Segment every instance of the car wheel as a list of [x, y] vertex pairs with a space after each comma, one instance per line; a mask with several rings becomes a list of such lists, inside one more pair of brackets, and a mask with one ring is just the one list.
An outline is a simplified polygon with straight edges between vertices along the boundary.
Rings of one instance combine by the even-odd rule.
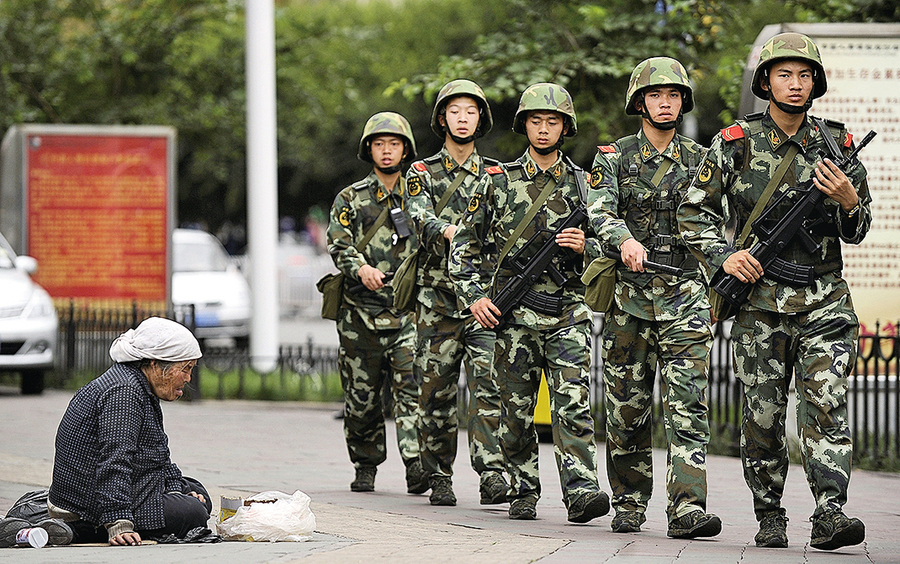
[[44, 370], [24, 370], [20, 372], [21, 378], [21, 393], [24, 395], [38, 395], [42, 393], [44, 389]]

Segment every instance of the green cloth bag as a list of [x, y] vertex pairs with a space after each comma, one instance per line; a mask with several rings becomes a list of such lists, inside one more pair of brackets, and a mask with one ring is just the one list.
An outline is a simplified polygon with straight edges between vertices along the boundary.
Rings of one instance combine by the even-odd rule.
[[343, 302], [343, 287], [344, 275], [341, 273], [329, 273], [322, 277], [316, 284], [317, 289], [321, 292], [323, 298], [321, 315], [323, 319], [337, 320], [339, 312]]
[[581, 278], [586, 287], [585, 302], [594, 312], [605, 313], [611, 308], [615, 290], [616, 278], [615, 274], [617, 262], [615, 259], [604, 256], [595, 259], [589, 264]]
[[417, 249], [403, 260], [400, 265], [396, 270], [391, 284], [393, 288], [393, 302], [394, 308], [403, 311], [414, 311], [418, 287], [416, 283], [418, 268], [418, 256], [419, 250]]

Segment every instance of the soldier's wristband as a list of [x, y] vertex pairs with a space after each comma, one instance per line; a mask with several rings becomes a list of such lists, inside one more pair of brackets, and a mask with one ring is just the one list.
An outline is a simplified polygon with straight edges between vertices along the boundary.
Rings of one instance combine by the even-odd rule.
[[860, 204], [858, 203], [848, 211], [843, 213], [849, 218], [852, 218], [856, 216], [860, 209]]

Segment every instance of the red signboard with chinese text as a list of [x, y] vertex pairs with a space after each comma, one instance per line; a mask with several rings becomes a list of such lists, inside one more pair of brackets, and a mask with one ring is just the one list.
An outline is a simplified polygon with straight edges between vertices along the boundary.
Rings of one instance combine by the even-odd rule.
[[171, 138], [163, 136], [28, 134], [25, 140], [28, 226], [27, 245], [29, 254], [37, 259], [40, 267], [34, 278], [56, 299], [67, 298], [109, 303], [138, 301], [165, 303], [168, 296], [167, 258], [169, 177], [168, 162]]

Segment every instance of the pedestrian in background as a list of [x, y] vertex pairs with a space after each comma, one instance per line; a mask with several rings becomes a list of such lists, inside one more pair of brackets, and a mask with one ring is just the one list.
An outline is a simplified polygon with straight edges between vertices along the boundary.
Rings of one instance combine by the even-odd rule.
[[[593, 420], [590, 409], [589, 379], [592, 313], [584, 301], [585, 288], [578, 274], [583, 271], [585, 247], [597, 241], [586, 242], [584, 227], [569, 227], [555, 237], [563, 251], [553, 265], [564, 279], [561, 283], [545, 271], [528, 290], [533, 300], [515, 307], [498, 327], [500, 311], [490, 298], [514, 275], [509, 263], [503, 261], [527, 245], [536, 234], [541, 242], [553, 236], [558, 226], [586, 201], [575, 175], [584, 173], [565, 164], [560, 149], [565, 136], [574, 136], [577, 130], [574, 106], [570, 94], [558, 84], [542, 83], [530, 86], [523, 92], [514, 120], [514, 131], [527, 137], [530, 146], [518, 160], [491, 171], [483, 181], [488, 185], [471, 199], [463, 224], [454, 237], [449, 267], [461, 305], [470, 309], [481, 326], [497, 330], [494, 354], [495, 373], [501, 394], [500, 437], [510, 479], [510, 519], [535, 519], [541, 490], [538, 468], [538, 442], [533, 416], [542, 373], [546, 378], [550, 394], [555, 456], [569, 521], [584, 523], [609, 512], [609, 497], [599, 488], [596, 470]], [[500, 250], [495, 275], [488, 276], [483, 264], [485, 241], [492, 241]]]
[[[852, 447], [847, 417], [847, 378], [855, 363], [859, 324], [842, 271], [841, 243], [859, 244], [872, 224], [865, 167], [855, 162], [844, 172], [833, 163], [824, 137], [831, 135], [846, 155], [853, 143], [842, 123], [816, 121], [808, 113], [814, 99], [826, 94], [826, 75], [816, 43], [800, 33], [783, 33], [765, 42], [750, 85], [755, 95], [769, 102], [766, 111], [745, 118], [717, 134], [678, 212], [681, 234], [712, 276], [729, 275], [753, 286], [748, 298], [737, 311], [731, 330], [735, 375], [744, 384], [741, 455], [759, 526], [756, 546], [787, 548], [787, 517], [781, 502], [789, 464], [785, 420], [792, 375], [796, 394], [801, 459], [814, 500], [810, 546], [826, 551], [863, 542], [865, 524], [844, 514], [851, 469]], [[810, 246], [796, 236], [778, 254], [797, 276], [791, 280], [765, 269], [749, 251], [756, 239], [745, 230], [762, 211], [783, 192], [810, 180], [825, 195], [822, 225], [809, 229]], [[724, 222], [729, 215], [736, 219], [735, 231], [743, 245], [733, 246], [724, 236]]]
[[373, 491], [377, 466], [386, 459], [385, 425], [382, 398], [385, 379], [390, 381], [399, 450], [406, 469], [407, 488], [410, 493], [424, 493], [428, 486], [419, 458], [417, 411], [419, 388], [412, 369], [415, 340], [415, 323], [412, 314], [395, 309], [389, 278], [405, 257], [415, 250], [417, 240], [413, 225], [405, 210], [404, 193], [407, 186], [401, 174], [402, 163], [413, 160], [416, 154], [414, 138], [407, 119], [393, 111], [374, 114], [365, 124], [358, 151], [358, 158], [374, 165], [371, 174], [339, 192], [333, 203], [327, 235], [328, 249], [336, 266], [344, 275], [343, 304], [336, 323], [340, 341], [339, 366], [345, 404], [343, 423], [349, 454], [356, 471], [350, 490], [360, 492]]
[[[642, 116], [639, 132], [599, 148], [592, 170], [589, 213], [594, 231], [603, 243], [620, 252], [622, 260], [617, 266], [614, 300], [605, 317], [602, 334], [606, 407], [606, 460], [615, 514], [610, 525], [614, 532], [638, 532], [643, 523], [653, 484], [652, 455], [652, 413], [657, 367], [660, 371], [660, 388], [668, 453], [666, 480], [668, 536], [679, 538], [710, 537], [722, 531], [719, 517], [706, 513], [707, 484], [705, 463], [709, 434], [705, 396], [709, 352], [713, 341], [706, 285], [696, 260], [679, 236], [675, 211], [703, 157], [704, 149], [692, 140], [676, 133], [676, 128], [693, 108], [693, 92], [686, 69], [676, 59], [654, 56], [639, 63], [632, 72], [625, 100], [625, 114]], [[644, 260], [684, 269], [683, 277], [649, 271], [644, 268]]]
[[[409, 206], [420, 240], [418, 263], [416, 312], [417, 342], [414, 372], [421, 385], [419, 400], [420, 416], [419, 426], [420, 456], [431, 487], [430, 504], [456, 506], [456, 497], [452, 488], [453, 465], [457, 451], [459, 369], [464, 362], [469, 395], [468, 409], [461, 418], [466, 426], [472, 467], [480, 476], [480, 504], [505, 503], [508, 484], [503, 475], [505, 464], [499, 442], [500, 394], [492, 373], [495, 333], [477, 323], [468, 309], [460, 310], [449, 274], [447, 262], [451, 241], [487, 168], [500, 163], [480, 156], [474, 142], [491, 130], [492, 124], [490, 106], [481, 88], [470, 80], [455, 80], [445, 84], [436, 97], [430, 128], [445, 141], [440, 152], [421, 161], [414, 162], [407, 173]], [[493, 264], [489, 259], [484, 267], [492, 271]]]

